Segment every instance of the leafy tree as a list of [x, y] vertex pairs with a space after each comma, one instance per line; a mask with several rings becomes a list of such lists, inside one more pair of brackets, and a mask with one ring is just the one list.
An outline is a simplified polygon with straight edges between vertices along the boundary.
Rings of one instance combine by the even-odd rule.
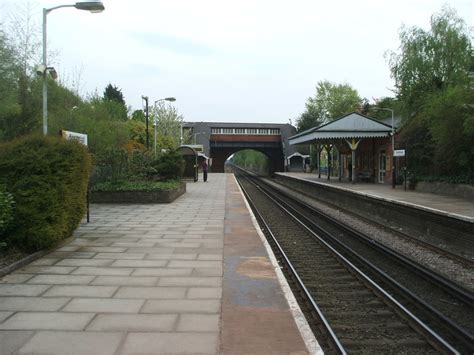
[[139, 121], [145, 123], [146, 121], [146, 116], [143, 110], [139, 109], [134, 111], [133, 112], [131, 118], [131, 119], [135, 121]]
[[400, 53], [390, 52], [390, 69], [395, 82], [396, 92], [400, 110], [404, 114], [405, 122], [401, 135], [409, 151], [409, 169], [417, 173], [441, 179], [456, 176], [456, 181], [462, 173], [466, 175], [465, 181], [474, 182], [474, 151], [471, 146], [474, 136], [474, 113], [473, 108], [474, 98], [472, 77], [474, 66], [472, 47], [469, 37], [469, 32], [463, 20], [459, 18], [454, 10], [446, 6], [442, 12], [431, 17], [431, 27], [428, 32], [418, 28], [402, 28], [400, 35], [401, 44]]
[[108, 109], [110, 115], [115, 118], [121, 120], [127, 120], [127, 109], [123, 95], [121, 91], [118, 87], [113, 85], [109, 83], [106, 87], [103, 94], [104, 102]]
[[297, 128], [298, 132], [308, 129], [338, 118], [350, 112], [356, 111], [360, 108], [362, 100], [355, 89], [348, 84], [336, 84], [325, 80], [317, 83], [315, 96], [307, 99], [306, 106], [306, 110], [297, 120]]
[[156, 106], [151, 109], [150, 122], [156, 122], [157, 124], [156, 128], [157, 132], [157, 141], [158, 149], [172, 149], [177, 148], [180, 144], [180, 136], [181, 126], [184, 120], [183, 116], [179, 113], [175, 107], [162, 101], [159, 101]]
[[309, 106], [306, 104], [307, 109], [296, 120], [297, 132], [302, 132], [311, 128], [321, 125], [323, 121], [312, 106]]
[[123, 95], [121, 91], [117, 86], [113, 86], [113, 85], [109, 83], [106, 87], [104, 91], [104, 100], [115, 101], [124, 105], [125, 105], [125, 101]]
[[421, 109], [426, 96], [438, 91], [443, 90], [452, 85], [460, 84], [464, 85], [468, 83], [468, 74], [471, 63], [471, 45], [468, 28], [462, 19], [457, 16], [456, 11], [445, 5], [440, 14], [431, 16], [431, 27], [429, 31], [414, 27], [402, 27], [400, 34], [401, 45], [399, 53], [388, 51], [391, 74], [394, 79], [397, 96], [402, 105], [404, 116], [413, 117]]
[[18, 102], [18, 77], [20, 70], [20, 66], [18, 62], [14, 51], [4, 31], [0, 27], [0, 139], [7, 137], [12, 136], [12, 128], [19, 120], [19, 116], [21, 112], [21, 107]]
[[264, 154], [258, 151], [250, 149], [246, 149], [236, 152], [231, 160], [237, 165], [243, 168], [248, 169], [259, 172], [269, 172], [269, 158]]
[[[11, 44], [16, 55], [16, 59], [19, 65], [20, 65], [21, 73], [24, 77], [35, 75], [33, 68], [40, 62], [42, 45], [41, 40], [41, 29], [40, 24], [36, 22], [38, 9], [29, 0], [16, 3], [14, 12], [8, 14], [8, 31], [12, 40]], [[50, 54], [47, 58], [51, 58]]]
[[473, 121], [474, 113], [473, 108], [465, 104], [467, 102], [474, 102], [474, 92], [462, 86], [449, 87], [445, 90], [432, 94], [425, 102], [422, 113], [417, 119], [429, 121], [428, 131], [434, 144], [433, 145], [432, 169], [430, 173], [444, 176], [464, 174], [474, 176], [474, 148], [472, 144], [474, 141], [474, 131], [469, 123]]
[[146, 143], [146, 126], [144, 122], [135, 120], [132, 119], [127, 122], [127, 125], [129, 129], [130, 135], [130, 139], [135, 142], [140, 144], [144, 147]]

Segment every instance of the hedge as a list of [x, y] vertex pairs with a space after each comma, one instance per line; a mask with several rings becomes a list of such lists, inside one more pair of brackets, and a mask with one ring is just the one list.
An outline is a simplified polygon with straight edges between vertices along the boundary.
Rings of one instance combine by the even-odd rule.
[[[6, 191], [6, 187], [0, 182], [0, 237], [6, 233], [12, 222], [14, 218], [14, 202], [13, 195]], [[1, 240], [0, 243], [1, 245]]]
[[86, 205], [86, 197], [91, 166], [91, 158], [85, 147], [77, 142], [64, 140], [54, 137], [30, 136], [5, 143], [0, 145], [0, 175], [5, 182], [7, 190], [13, 195], [15, 202], [15, 218], [6, 238], [6, 242], [26, 251], [35, 251], [51, 247], [71, 235], [77, 227], [85, 213]]

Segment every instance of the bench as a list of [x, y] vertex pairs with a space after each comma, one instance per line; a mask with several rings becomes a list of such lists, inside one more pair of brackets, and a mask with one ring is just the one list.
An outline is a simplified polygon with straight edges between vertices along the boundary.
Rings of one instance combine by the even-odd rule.
[[357, 180], [360, 181], [370, 182], [372, 179], [372, 174], [369, 172], [358, 172], [356, 176], [357, 176]]

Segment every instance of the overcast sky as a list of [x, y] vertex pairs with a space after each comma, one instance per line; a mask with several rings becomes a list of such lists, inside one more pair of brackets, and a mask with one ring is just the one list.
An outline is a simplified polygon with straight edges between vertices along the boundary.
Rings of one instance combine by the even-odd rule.
[[[440, 1], [436, 0], [288, 0], [284, 1], [274, 0], [104, 0], [105, 11], [97, 15], [71, 8], [59, 9], [48, 14], [48, 46], [56, 52], [53, 62], [63, 80], [70, 85], [80, 79], [80, 93], [84, 96], [97, 90], [101, 94], [108, 83], [118, 86], [124, 95], [127, 104], [135, 109], [142, 108], [141, 95], [149, 96], [151, 105], [157, 99], [174, 96], [177, 100], [174, 104], [187, 121], [265, 122], [282, 123], [293, 121], [304, 111], [306, 98], [314, 95], [317, 82], [321, 80], [349, 84], [368, 99], [392, 96], [393, 83], [384, 53], [388, 50], [397, 50], [400, 44], [398, 35], [402, 24], [428, 29], [431, 15], [440, 11], [444, 3], [453, 7], [469, 26], [473, 26], [473, 0]], [[34, 0], [37, 25], [41, 25], [41, 9], [74, 2], [59, 0]], [[5, 16], [20, 0], [0, 0], [0, 10]]]

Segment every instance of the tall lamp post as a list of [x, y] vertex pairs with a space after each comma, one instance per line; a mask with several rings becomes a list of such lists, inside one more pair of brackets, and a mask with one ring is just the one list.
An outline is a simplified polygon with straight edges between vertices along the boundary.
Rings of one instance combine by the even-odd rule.
[[47, 65], [47, 15], [54, 10], [61, 8], [70, 7], [74, 7], [79, 10], [85, 10], [94, 13], [102, 12], [105, 8], [101, 1], [90, 1], [88, 2], [76, 2], [75, 4], [65, 5], [60, 5], [55, 7], [49, 8], [43, 8], [43, 15], [42, 36], [43, 41], [42, 45], [43, 55], [42, 71], [43, 81], [42, 85], [43, 99], [43, 134], [47, 136], [48, 126], [47, 96], [47, 75], [50, 69]]
[[154, 109], [155, 113], [154, 120], [154, 154], [156, 158], [157, 148], [157, 123], [156, 116], [157, 108], [156, 106], [158, 102], [165, 101], [172, 102], [176, 101], [176, 98], [172, 97], [169, 97], [165, 98], [159, 99], [154, 102]]
[[142, 96], [142, 100], [146, 101], [145, 102], [145, 111], [146, 129], [146, 148], [148, 151], [149, 147], [149, 111], [148, 100], [149, 100], [148, 96]]
[[391, 111], [391, 138], [392, 152], [391, 157], [392, 167], [391, 165], [392, 173], [392, 188], [395, 188], [395, 161], [394, 157], [395, 143], [394, 133], [395, 135], [394, 118], [394, 110], [388, 108], [374, 107], [374, 109], [379, 110]]

